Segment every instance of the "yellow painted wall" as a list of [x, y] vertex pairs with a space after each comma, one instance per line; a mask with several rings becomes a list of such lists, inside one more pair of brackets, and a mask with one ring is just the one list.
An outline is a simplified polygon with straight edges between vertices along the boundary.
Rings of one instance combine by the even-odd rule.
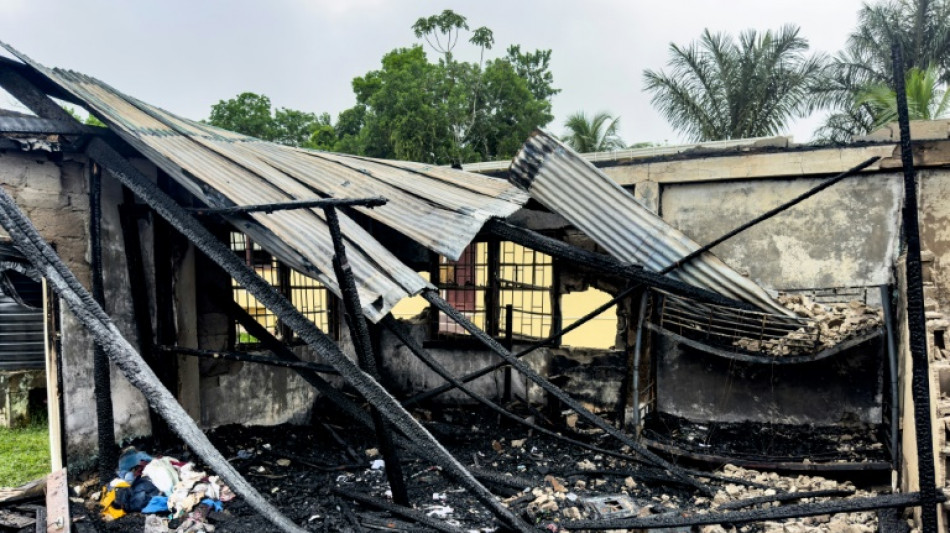
[[[562, 344], [567, 346], [609, 349], [615, 344], [617, 324], [616, 306], [613, 306], [579, 328], [565, 335], [562, 340]], [[566, 294], [562, 295], [562, 327], [566, 327], [578, 319], [611, 299], [611, 294], [592, 288], [585, 291]]]

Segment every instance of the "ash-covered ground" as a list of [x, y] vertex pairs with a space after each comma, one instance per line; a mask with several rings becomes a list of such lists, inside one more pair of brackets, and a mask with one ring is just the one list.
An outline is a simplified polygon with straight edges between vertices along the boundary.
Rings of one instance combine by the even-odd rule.
[[[727, 465], [713, 473], [733, 480], [699, 478], [713, 489], [714, 495], [705, 496], [636, 461], [581, 449], [499, 419], [473, 408], [413, 412], [458, 459], [479, 474], [495, 474], [502, 479], [482, 481], [512, 509], [543, 531], [564, 532], [571, 520], [650, 515], [680, 511], [707, 512], [733, 501], [754, 497], [820, 490], [839, 491], [837, 498], [853, 498], [889, 491], [889, 487], [857, 487], [847, 481], [748, 470]], [[416, 523], [358, 503], [334, 491], [341, 488], [386, 500], [389, 488], [372, 433], [340, 419], [321, 414], [308, 426], [247, 427], [231, 426], [210, 431], [209, 438], [244, 476], [292, 520], [309, 531], [348, 532], [381, 530], [400, 531], [432, 531]], [[466, 531], [503, 531], [496, 520], [476, 499], [429, 462], [402, 451], [402, 467], [407, 479], [409, 496], [416, 510]], [[733, 527], [708, 526], [694, 531], [870, 533], [877, 530], [877, 514], [867, 512], [762, 523]], [[135, 512], [109, 523], [99, 517], [91, 481], [83, 498], [73, 497], [72, 510], [77, 532], [143, 532], [145, 516]], [[275, 527], [238, 498], [207, 517], [216, 532], [274, 531]], [[626, 452], [608, 437], [578, 425], [572, 436], [613, 451]], [[150, 442], [138, 442], [139, 449], [190, 460], [187, 449], [177, 446], [162, 450], [149, 449]], [[824, 501], [829, 498], [807, 498], [786, 502], [790, 504]], [[81, 486], [84, 478], [74, 475], [71, 486]], [[168, 531], [174, 531], [178, 524], [171, 522]], [[316, 413], [333, 412], [317, 408]]]

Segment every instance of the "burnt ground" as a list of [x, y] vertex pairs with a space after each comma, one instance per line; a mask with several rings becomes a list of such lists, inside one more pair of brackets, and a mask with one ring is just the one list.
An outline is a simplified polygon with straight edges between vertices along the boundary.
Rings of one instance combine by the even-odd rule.
[[882, 429], [876, 426], [859, 424], [827, 426], [752, 423], [719, 423], [713, 422], [695, 423], [685, 419], [661, 413], [655, 413], [646, 418], [642, 435], [646, 438], [671, 445], [696, 454], [720, 455], [753, 461], [791, 462], [807, 460], [814, 462], [853, 461], [888, 461], [887, 453], [882, 443]]
[[[545, 436], [531, 435], [529, 430], [472, 408], [440, 410], [435, 416], [429, 411], [419, 410], [414, 413], [464, 465], [511, 476], [502, 484], [485, 482], [494, 493], [510, 500], [509, 506], [540, 528], [569, 516], [568, 507], [582, 509], [577, 518], [593, 516], [580, 501], [595, 496], [625, 494], [647, 508], [646, 514], [695, 505], [695, 495], [681, 486], [657, 480], [649, 471], [632, 472], [637, 464], [577, 448]], [[207, 435], [235, 467], [288, 517], [310, 531], [342, 532], [375, 530], [426, 531], [417, 524], [358, 504], [332, 492], [336, 486], [383, 498], [388, 487], [384, 471], [371, 469], [375, 444], [372, 433], [333, 417], [319, 416], [308, 426], [245, 427], [231, 426], [215, 429]], [[465, 530], [494, 531], [497, 526], [493, 516], [447, 476], [427, 462], [403, 453], [402, 461], [410, 498], [417, 510], [437, 515], [450, 509], [447, 520], [453, 520]], [[74, 498], [71, 509], [79, 532], [141, 532], [145, 517], [135, 512], [108, 524], [99, 518], [93, 501]], [[219, 532], [275, 531], [273, 526], [239, 498], [224, 504], [224, 511], [209, 516]], [[139, 449], [192, 460], [180, 445], [158, 451], [150, 441], [137, 442]], [[545, 490], [560, 503], [560, 511], [543, 510], [529, 503]], [[618, 447], [599, 433], [577, 428], [588, 435], [574, 436], [615, 451]], [[562, 485], [561, 494], [552, 494], [552, 482], [544, 479], [550, 474]], [[359, 520], [362, 530], [355, 529], [353, 520]], [[520, 492], [532, 486], [535, 494]], [[78, 475], [70, 484], [75, 486], [80, 480]], [[316, 408], [315, 413], [333, 412]], [[714, 489], [724, 485], [713, 482]]]

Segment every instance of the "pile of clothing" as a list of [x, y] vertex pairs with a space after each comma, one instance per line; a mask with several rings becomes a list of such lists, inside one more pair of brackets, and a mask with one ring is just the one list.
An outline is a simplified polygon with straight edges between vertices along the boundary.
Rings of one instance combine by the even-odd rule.
[[125, 449], [119, 459], [118, 477], [103, 488], [103, 494], [100, 500], [104, 517], [115, 520], [129, 512], [154, 513], [169, 520], [177, 533], [193, 533], [213, 531], [215, 527], [207, 522], [207, 515], [213, 511], [221, 511], [223, 502], [231, 501], [236, 495], [216, 476], [209, 476], [204, 472], [197, 470], [194, 463], [180, 461], [171, 457], [153, 457], [134, 448]]

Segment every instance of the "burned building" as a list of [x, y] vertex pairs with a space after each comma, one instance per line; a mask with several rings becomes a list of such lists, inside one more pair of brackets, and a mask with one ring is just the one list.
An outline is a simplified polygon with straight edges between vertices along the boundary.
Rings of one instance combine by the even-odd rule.
[[[541, 132], [529, 139], [514, 162], [472, 165], [463, 170], [282, 147], [187, 120], [75, 72], [47, 68], [8, 48], [19, 60], [0, 59], [0, 85], [37, 115], [0, 114], [0, 219], [8, 237], [0, 243], [0, 268], [45, 284], [45, 363], [56, 467], [86, 468], [96, 456], [114, 462], [116, 442], [153, 433], [176, 434], [245, 500], [282, 531], [307, 527], [283, 515], [227, 462], [203, 432], [224, 425], [308, 424], [317, 401], [376, 433], [394, 504], [409, 504], [399, 455], [406, 454], [434, 463], [494, 516], [494, 524], [529, 532], [525, 518], [486, 489], [492, 477], [449, 452], [422, 423], [416, 408], [475, 404], [542, 436], [569, 441], [579, 462], [608, 453], [633, 458], [655, 475], [703, 496], [713, 494], [702, 473], [683, 469], [680, 460], [806, 473], [874, 472], [893, 477], [893, 493], [743, 512], [721, 509], [585, 520], [565, 514], [561, 526], [577, 530], [752, 522], [794, 516], [932, 506], [943, 497], [917, 479], [923, 463], [936, 463], [936, 486], [945, 487], [943, 381], [948, 277], [941, 266], [950, 256], [945, 240], [948, 130], [945, 122], [913, 123], [931, 376], [929, 390], [912, 385], [907, 271], [901, 236], [905, 190], [900, 145], [886, 133], [843, 147], [798, 146], [777, 138], [577, 156]], [[80, 126], [51, 97], [84, 107], [109, 127]], [[595, 316], [602, 321], [594, 342], [567, 336]], [[933, 404], [925, 432], [915, 424], [914, 407], [924, 397]], [[933, 458], [921, 458], [918, 436], [932, 437]], [[22, 296], [10, 283], [0, 286], [9, 298]], [[584, 440], [600, 435], [616, 446]], [[531, 414], [512, 414], [513, 403]]]

